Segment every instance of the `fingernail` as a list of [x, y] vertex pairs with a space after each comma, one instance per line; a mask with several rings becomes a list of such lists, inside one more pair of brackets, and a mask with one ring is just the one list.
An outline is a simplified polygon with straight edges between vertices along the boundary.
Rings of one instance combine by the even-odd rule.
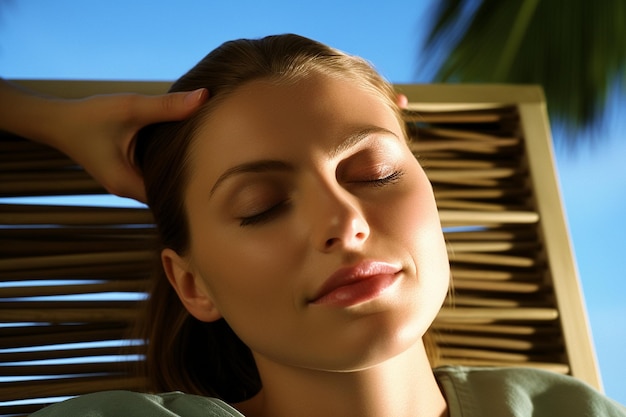
[[197, 104], [199, 102], [204, 100], [205, 95], [207, 91], [205, 88], [201, 88], [190, 92], [185, 96], [184, 100], [184, 104], [190, 106]]

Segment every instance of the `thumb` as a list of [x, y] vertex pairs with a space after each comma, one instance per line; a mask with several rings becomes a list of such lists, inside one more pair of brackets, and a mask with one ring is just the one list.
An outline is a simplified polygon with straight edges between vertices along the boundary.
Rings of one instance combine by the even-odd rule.
[[189, 92], [182, 92], [170, 93], [154, 96], [144, 96], [140, 99], [135, 101], [135, 109], [131, 112], [136, 115], [136, 121], [142, 124], [149, 124], [162, 122], [182, 120], [189, 116], [205, 102], [208, 96], [208, 89], [202, 88]]

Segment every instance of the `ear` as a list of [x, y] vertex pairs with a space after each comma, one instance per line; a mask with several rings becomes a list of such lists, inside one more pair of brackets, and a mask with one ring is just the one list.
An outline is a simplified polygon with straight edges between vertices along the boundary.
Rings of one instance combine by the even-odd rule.
[[162, 250], [161, 257], [164, 270], [170, 283], [178, 295], [179, 298], [189, 313], [199, 320], [205, 322], [210, 322], [218, 320], [222, 317], [214, 302], [212, 297], [205, 283], [200, 275], [192, 269], [190, 263], [170, 248]]

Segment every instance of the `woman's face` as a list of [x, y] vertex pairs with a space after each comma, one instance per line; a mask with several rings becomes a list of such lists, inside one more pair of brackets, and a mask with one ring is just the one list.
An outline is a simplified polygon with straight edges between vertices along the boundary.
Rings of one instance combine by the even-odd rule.
[[[397, 354], [419, 341], [438, 311], [448, 288], [448, 260], [432, 190], [426, 176], [408, 148], [396, 115], [379, 97], [348, 80], [316, 75], [291, 85], [278, 85], [262, 80], [247, 83], [222, 102], [200, 128], [190, 149], [190, 178], [184, 199], [191, 231], [190, 249], [183, 258], [196, 284], [260, 362], [323, 370], [350, 370], [366, 368]], [[206, 317], [195, 306], [189, 310], [200, 319]]]

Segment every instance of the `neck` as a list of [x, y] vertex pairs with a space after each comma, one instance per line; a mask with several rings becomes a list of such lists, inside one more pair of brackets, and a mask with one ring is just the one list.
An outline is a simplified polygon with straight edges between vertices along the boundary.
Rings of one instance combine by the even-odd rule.
[[[272, 364], [270, 377], [263, 377], [263, 388], [259, 395], [248, 401], [237, 406], [246, 416], [273, 417], [311, 417], [315, 416], [370, 417], [390, 416], [401, 417], [440, 417], [446, 415], [446, 403], [435, 379], [422, 344], [418, 343], [407, 351], [383, 363], [364, 370], [349, 372], [333, 372], [304, 370]], [[258, 362], [261, 375], [268, 375], [262, 371], [266, 367], [261, 358]]]

